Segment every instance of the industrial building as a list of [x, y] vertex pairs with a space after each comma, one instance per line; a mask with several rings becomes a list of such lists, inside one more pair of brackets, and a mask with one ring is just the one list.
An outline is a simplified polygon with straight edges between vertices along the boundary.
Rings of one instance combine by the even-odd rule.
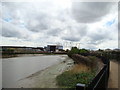
[[48, 45], [47, 44], [46, 51], [51, 52], [59, 52], [63, 50], [63, 46], [59, 45]]

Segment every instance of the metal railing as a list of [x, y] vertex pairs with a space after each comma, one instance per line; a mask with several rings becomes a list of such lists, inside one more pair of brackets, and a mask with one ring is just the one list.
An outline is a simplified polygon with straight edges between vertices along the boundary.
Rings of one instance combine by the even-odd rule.
[[88, 85], [78, 83], [76, 86], [76, 89], [79, 90], [96, 90], [100, 88], [102, 88], [102, 90], [106, 90], [108, 85], [109, 71], [110, 63], [109, 59], [107, 59], [101, 56], [98, 57], [101, 58], [101, 59], [105, 65], [104, 66], [100, 71], [93, 79], [89, 84], [86, 84]]

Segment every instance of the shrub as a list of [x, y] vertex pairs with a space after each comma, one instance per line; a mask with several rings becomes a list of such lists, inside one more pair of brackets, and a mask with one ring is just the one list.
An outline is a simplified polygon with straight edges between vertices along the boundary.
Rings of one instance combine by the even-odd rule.
[[89, 54], [89, 51], [85, 49], [80, 49], [79, 52], [79, 54], [84, 55], [85, 55], [85, 56]]
[[77, 73], [73, 73], [70, 71], [66, 71], [64, 72], [58, 76], [57, 75], [56, 81], [57, 79], [57, 85], [61, 86], [59, 87], [71, 88], [75, 88], [77, 83], [87, 84], [94, 78], [95, 74], [91, 72], [85, 72]]
[[71, 57], [71, 55], [76, 54], [80, 53], [79, 52], [79, 49], [76, 47], [72, 47], [72, 49], [68, 52], [68, 56]]
[[85, 49], [79, 49], [76, 47], [72, 47], [70, 51], [68, 53], [69, 58], [70, 57], [74, 54], [80, 54], [85, 56], [89, 55], [89, 51]]

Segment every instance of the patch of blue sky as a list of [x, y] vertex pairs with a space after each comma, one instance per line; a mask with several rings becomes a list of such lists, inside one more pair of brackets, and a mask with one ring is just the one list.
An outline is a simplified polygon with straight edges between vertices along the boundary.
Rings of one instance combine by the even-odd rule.
[[4, 18], [3, 20], [7, 22], [11, 22], [12, 20], [12, 18]]
[[106, 25], [106, 26], [110, 26], [115, 23], [115, 19], [112, 20], [107, 22]]

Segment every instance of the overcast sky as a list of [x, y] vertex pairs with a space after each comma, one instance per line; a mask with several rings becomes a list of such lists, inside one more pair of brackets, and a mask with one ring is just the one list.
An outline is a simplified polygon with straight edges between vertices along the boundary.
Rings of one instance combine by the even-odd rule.
[[49, 44], [60, 44], [64, 46], [64, 48], [70, 48], [70, 46], [75, 46], [75, 45], [79, 46], [78, 43], [80, 43], [80, 48], [95, 49], [101, 48], [102, 49], [109, 48], [113, 49], [118, 47], [118, 9], [117, 3], [111, 2], [74, 2], [71, 0], [42, 0], [39, 2], [2, 2], [0, 6], [1, 8], [2, 6], [2, 18], [0, 18], [0, 23], [2, 23], [2, 27], [0, 27], [2, 31], [0, 34], [0, 39], [2, 36], [2, 41], [0, 41], [0, 45], [16, 45], [21, 46], [19, 45], [26, 46], [45, 46]]

